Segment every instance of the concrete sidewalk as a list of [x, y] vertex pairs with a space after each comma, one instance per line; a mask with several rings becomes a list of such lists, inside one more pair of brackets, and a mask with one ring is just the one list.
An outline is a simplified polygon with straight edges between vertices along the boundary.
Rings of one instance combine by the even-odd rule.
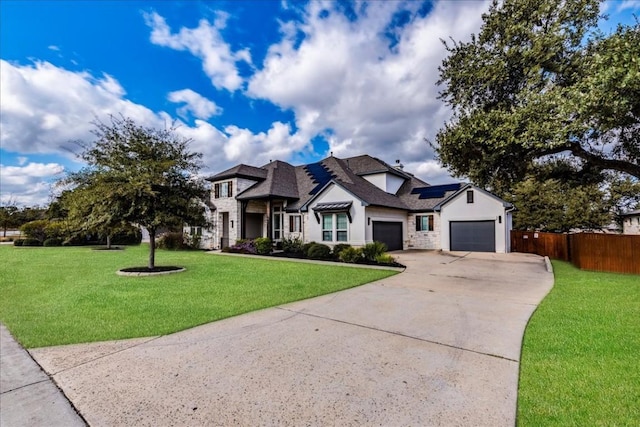
[[85, 426], [85, 423], [72, 407], [69, 402], [52, 381], [41, 369], [30, 356], [14, 339], [4, 325], [0, 324], [0, 426], [5, 427], [53, 427], [58, 426], [63, 427]]
[[552, 287], [553, 279], [541, 257], [524, 254], [489, 254], [405, 252], [396, 255], [407, 268], [404, 273], [353, 289], [243, 315], [165, 336], [124, 341], [34, 349], [30, 352], [61, 387], [90, 425], [100, 426], [153, 425], [353, 425], [436, 425], [513, 426], [515, 422], [520, 347], [527, 322], [537, 305]]

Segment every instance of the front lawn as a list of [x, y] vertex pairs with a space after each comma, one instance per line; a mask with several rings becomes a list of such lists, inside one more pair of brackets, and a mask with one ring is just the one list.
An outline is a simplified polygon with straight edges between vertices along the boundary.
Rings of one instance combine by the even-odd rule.
[[535, 312], [526, 330], [521, 360], [518, 411], [518, 425], [525, 426], [567, 425], [578, 426], [640, 425], [640, 276], [582, 271], [568, 263], [556, 261], [553, 265], [555, 274], [555, 286]]
[[146, 265], [148, 250], [146, 245], [129, 247], [122, 251], [96, 251], [86, 247], [17, 247], [2, 245], [0, 249], [0, 319], [26, 348], [168, 334], [201, 324], [260, 309], [346, 289], [393, 275], [395, 271], [354, 268], [330, 265], [320, 265], [213, 255], [198, 251], [157, 251], [156, 265], [178, 265], [187, 267], [186, 273], [149, 277], [126, 277], [115, 275], [119, 268]]

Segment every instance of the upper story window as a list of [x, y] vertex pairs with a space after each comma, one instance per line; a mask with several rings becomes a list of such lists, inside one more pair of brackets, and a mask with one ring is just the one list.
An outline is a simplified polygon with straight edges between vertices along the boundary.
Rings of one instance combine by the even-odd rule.
[[434, 216], [432, 215], [425, 215], [423, 216], [416, 216], [416, 231], [433, 231], [434, 229]]
[[232, 181], [228, 181], [226, 182], [218, 183], [214, 184], [214, 198], [222, 198], [231, 197], [233, 196], [232, 191]]
[[473, 190], [468, 190], [466, 193], [467, 199], [467, 203], [474, 203], [474, 194]]

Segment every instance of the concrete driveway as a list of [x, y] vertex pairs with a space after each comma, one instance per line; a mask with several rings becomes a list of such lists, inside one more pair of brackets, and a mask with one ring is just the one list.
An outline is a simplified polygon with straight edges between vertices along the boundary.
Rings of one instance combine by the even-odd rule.
[[396, 254], [408, 270], [396, 276], [353, 289], [232, 318], [166, 336], [114, 342], [35, 349], [30, 352], [58, 384], [91, 426], [160, 425], [354, 425], [433, 425], [514, 426], [515, 419], [519, 357], [523, 330], [536, 306], [552, 287], [553, 275], [547, 272], [543, 258], [526, 254], [482, 254], [419, 252], [405, 252]]

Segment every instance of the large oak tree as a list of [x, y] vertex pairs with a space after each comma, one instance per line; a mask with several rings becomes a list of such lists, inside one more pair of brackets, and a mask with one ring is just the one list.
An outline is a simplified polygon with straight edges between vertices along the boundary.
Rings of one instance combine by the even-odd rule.
[[204, 207], [202, 202], [206, 197], [206, 189], [202, 180], [195, 178], [200, 166], [201, 153], [193, 153], [188, 150], [189, 141], [176, 134], [174, 127], [163, 129], [148, 128], [137, 124], [130, 118], [112, 117], [110, 123], [95, 122], [94, 134], [97, 140], [86, 146], [80, 157], [89, 165], [79, 172], [70, 174], [66, 181], [76, 187], [77, 202], [85, 205], [84, 215], [90, 226], [108, 231], [123, 223], [143, 225], [149, 232], [150, 238], [149, 270], [155, 269], [155, 240], [157, 231], [164, 227], [175, 227], [187, 223], [201, 225], [204, 221]]
[[514, 184], [538, 172], [538, 168], [548, 169], [546, 164], [565, 165], [579, 176], [603, 176], [604, 171], [620, 172], [637, 181], [640, 177], [640, 25], [620, 26], [609, 36], [597, 31], [600, 1], [596, 0], [495, 0], [486, 14], [479, 35], [472, 35], [470, 42], [445, 42], [449, 54], [440, 67], [441, 99], [454, 110], [452, 118], [437, 134], [437, 153], [443, 164], [457, 176], [466, 176], [479, 185], [490, 187], [500, 193], [508, 193]]

